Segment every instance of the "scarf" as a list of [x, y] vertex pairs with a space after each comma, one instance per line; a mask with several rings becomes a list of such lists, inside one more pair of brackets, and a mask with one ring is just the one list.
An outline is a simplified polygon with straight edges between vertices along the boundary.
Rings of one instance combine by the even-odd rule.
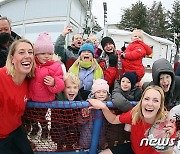
[[94, 61], [86, 62], [80, 60], [79, 64], [77, 59], [72, 66], [71, 65], [70, 72], [72, 72], [76, 75], [78, 76], [80, 67], [82, 68], [89, 69], [93, 67], [94, 69], [94, 77], [95, 81], [97, 79], [103, 78], [103, 72], [101, 68], [98, 63], [94, 62], [96, 63], [92, 62]]

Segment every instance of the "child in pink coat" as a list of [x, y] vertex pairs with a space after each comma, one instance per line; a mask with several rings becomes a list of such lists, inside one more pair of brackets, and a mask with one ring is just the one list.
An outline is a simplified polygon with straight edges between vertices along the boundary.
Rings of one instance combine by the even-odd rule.
[[[56, 61], [53, 60], [54, 48], [50, 35], [46, 32], [42, 32], [44, 33], [40, 33], [34, 45], [34, 50], [36, 63], [35, 72], [35, 77], [30, 80], [29, 89], [29, 96], [32, 101], [41, 102], [49, 102], [55, 100], [55, 94], [60, 92], [63, 91], [64, 87], [63, 73], [60, 62]], [[45, 116], [47, 112], [48, 108], [37, 108], [37, 112], [36, 114], [37, 118], [41, 118], [41, 121], [39, 121], [41, 124], [42, 129], [42, 133], [41, 137], [47, 139], [48, 137], [48, 125]], [[31, 135], [36, 135], [39, 129], [37, 120], [38, 119], [34, 118], [34, 124], [33, 122], [32, 128]], [[43, 121], [42, 123], [40, 122]]]

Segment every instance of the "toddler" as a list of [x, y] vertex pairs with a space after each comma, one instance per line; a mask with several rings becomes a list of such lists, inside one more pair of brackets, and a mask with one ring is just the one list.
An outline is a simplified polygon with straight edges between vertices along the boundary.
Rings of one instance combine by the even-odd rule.
[[[82, 125], [80, 135], [80, 140], [79, 142], [81, 146], [85, 149], [91, 148], [90, 147], [91, 139], [92, 135], [93, 123], [93, 117], [96, 118], [92, 115], [96, 114], [92, 110], [90, 113], [89, 109], [85, 108], [83, 108], [82, 111]], [[89, 94], [89, 98], [97, 99], [103, 101], [110, 101], [109, 86], [105, 80], [103, 79], [98, 79], [93, 81], [95, 82], [93, 83], [91, 93]], [[100, 136], [99, 143], [99, 144], [101, 148], [105, 146], [106, 141], [104, 135], [105, 137], [105, 121], [103, 121], [103, 123]]]
[[[62, 91], [64, 88], [63, 73], [60, 62], [56, 61], [53, 60], [54, 48], [50, 35], [46, 32], [41, 32], [43, 33], [40, 33], [34, 45], [34, 50], [36, 63], [35, 72], [35, 77], [30, 80], [29, 89], [29, 96], [32, 101], [41, 102], [47, 102], [54, 101], [55, 99], [55, 94]], [[45, 116], [47, 112], [48, 108], [36, 108], [36, 115], [32, 115], [34, 116], [34, 122], [33, 120], [31, 135], [36, 135], [39, 130], [38, 123], [37, 119], [41, 118], [40, 122], [42, 129], [42, 133], [41, 138], [43, 139], [47, 139], [48, 137], [48, 124], [46, 120]]]
[[145, 69], [142, 63], [142, 59], [147, 55], [150, 55], [152, 53], [152, 49], [146, 44], [143, 41], [143, 34], [142, 30], [138, 29], [135, 29], [132, 33], [131, 41], [132, 41], [127, 47], [124, 52], [122, 52], [121, 60], [122, 64], [122, 73], [129, 72], [127, 71], [133, 72], [134, 70], [137, 74], [138, 78], [138, 83], [141, 80], [145, 73]]

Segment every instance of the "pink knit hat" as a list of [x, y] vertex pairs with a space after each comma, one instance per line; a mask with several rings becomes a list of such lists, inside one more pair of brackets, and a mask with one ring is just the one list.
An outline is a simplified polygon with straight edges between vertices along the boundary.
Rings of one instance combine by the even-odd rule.
[[109, 94], [109, 85], [108, 85], [106, 80], [102, 79], [96, 79], [98, 80], [94, 80], [94, 82], [92, 86], [92, 92], [93, 94], [99, 90], [106, 90]]
[[41, 32], [43, 33], [40, 33], [34, 45], [34, 50], [35, 54], [44, 53], [54, 53], [54, 46], [51, 40], [51, 39], [50, 35], [46, 32]]

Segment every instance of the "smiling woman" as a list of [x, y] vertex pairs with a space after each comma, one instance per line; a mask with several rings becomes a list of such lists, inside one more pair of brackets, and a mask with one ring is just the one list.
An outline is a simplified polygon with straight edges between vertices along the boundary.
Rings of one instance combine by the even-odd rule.
[[[158, 154], [159, 152], [154, 149], [150, 146], [145, 146], [147, 145], [140, 146], [142, 138], [146, 138], [146, 133], [156, 121], [161, 120], [166, 118], [167, 114], [164, 107], [164, 93], [162, 89], [158, 86], [150, 86], [148, 87], [147, 87], [142, 95], [141, 99], [137, 105], [131, 110], [127, 112], [120, 115], [116, 115], [112, 113], [104, 103], [98, 100], [92, 99], [88, 100], [91, 104], [93, 107], [90, 108], [101, 109], [102, 109], [104, 115], [107, 120], [112, 124], [116, 124], [125, 123], [130, 124], [132, 125], [131, 130], [131, 143], [127, 143], [113, 147], [112, 147], [101, 152], [103, 154], [108, 154], [106, 153], [113, 154], [124, 154], [122, 153], [131, 154], [141, 154], [148, 153]], [[175, 129], [174, 120], [163, 127], [168, 132], [171, 137], [171, 138], [175, 138]], [[173, 152], [173, 148], [171, 146], [171, 148], [164, 152], [162, 153], [165, 154], [169, 154]]]
[[0, 69], [0, 122], [1, 120], [0, 127], [0, 153], [3, 154], [34, 154], [29, 144], [29, 142], [23, 129], [22, 126], [21, 116], [24, 114], [25, 106], [28, 99], [28, 82], [27, 78], [34, 76], [34, 55], [33, 46], [29, 40], [21, 39], [14, 42], [11, 46], [8, 55], [7, 59], [6, 66]]

